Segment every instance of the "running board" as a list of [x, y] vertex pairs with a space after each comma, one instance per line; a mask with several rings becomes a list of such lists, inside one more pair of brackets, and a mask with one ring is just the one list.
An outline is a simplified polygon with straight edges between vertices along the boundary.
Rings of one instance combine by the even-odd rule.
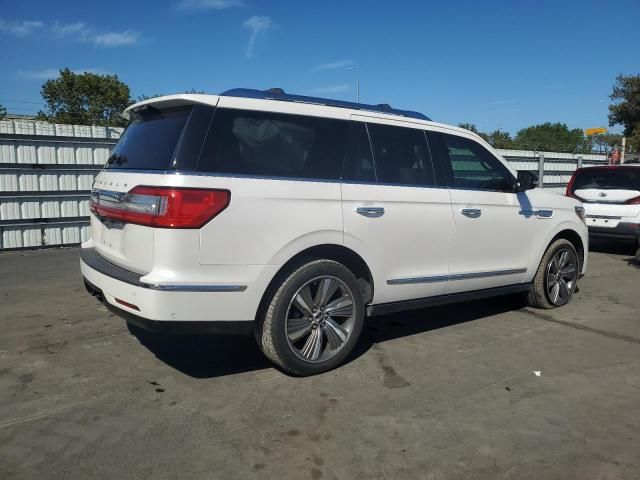
[[422, 298], [408, 300], [374, 305], [368, 305], [366, 309], [367, 316], [385, 315], [408, 310], [413, 310], [442, 305], [475, 300], [530, 291], [531, 283], [525, 283], [472, 291]]

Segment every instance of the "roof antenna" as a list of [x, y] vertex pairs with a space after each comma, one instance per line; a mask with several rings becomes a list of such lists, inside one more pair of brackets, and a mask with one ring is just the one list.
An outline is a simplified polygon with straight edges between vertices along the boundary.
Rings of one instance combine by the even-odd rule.
[[277, 88], [271, 88], [265, 91], [272, 94], [282, 95], [285, 95], [285, 91], [281, 88]]

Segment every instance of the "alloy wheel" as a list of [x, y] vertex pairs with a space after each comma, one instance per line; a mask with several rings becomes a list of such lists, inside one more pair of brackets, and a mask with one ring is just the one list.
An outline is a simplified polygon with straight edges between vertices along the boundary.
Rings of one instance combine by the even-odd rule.
[[546, 279], [546, 288], [548, 297], [550, 302], [557, 306], [566, 304], [571, 298], [575, 290], [578, 274], [578, 261], [575, 252], [567, 248], [563, 248], [556, 252], [547, 266]]
[[288, 306], [285, 325], [287, 341], [293, 352], [300, 358], [309, 362], [321, 362], [333, 358], [344, 346], [348, 341], [354, 328], [356, 311], [352, 292], [344, 282], [334, 276], [321, 276], [308, 281], [296, 292]]

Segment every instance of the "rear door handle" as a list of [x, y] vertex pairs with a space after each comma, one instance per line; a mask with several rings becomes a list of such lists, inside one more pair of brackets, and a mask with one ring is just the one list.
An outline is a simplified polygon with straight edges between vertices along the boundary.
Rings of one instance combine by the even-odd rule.
[[382, 216], [385, 212], [383, 207], [360, 206], [355, 209], [358, 214], [371, 218], [377, 218]]
[[459, 210], [461, 214], [466, 216], [470, 218], [477, 218], [481, 216], [481, 209], [469, 208], [463, 208]]

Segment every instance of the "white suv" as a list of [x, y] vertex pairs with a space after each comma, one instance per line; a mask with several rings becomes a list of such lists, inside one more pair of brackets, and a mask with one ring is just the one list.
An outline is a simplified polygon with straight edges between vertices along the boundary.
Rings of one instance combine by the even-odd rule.
[[126, 320], [150, 330], [228, 332], [254, 331], [260, 347], [275, 364], [299, 376], [323, 372], [340, 364], [357, 342], [366, 317], [456, 301], [523, 292], [534, 307], [551, 308], [568, 303], [587, 264], [588, 237], [583, 208], [577, 200], [533, 188], [533, 174], [516, 172], [481, 138], [467, 130], [436, 123], [419, 113], [392, 109], [387, 105], [367, 105], [290, 95], [278, 90], [264, 91], [237, 89], [219, 95], [174, 95], [145, 100], [126, 109], [131, 121], [94, 184], [91, 200], [92, 240], [82, 245], [81, 268], [88, 290]]
[[571, 179], [567, 188], [566, 194], [583, 202], [586, 212], [588, 229], [591, 236], [615, 240], [639, 242], [640, 236], [640, 165], [634, 164], [627, 165], [587, 167], [576, 170]]

